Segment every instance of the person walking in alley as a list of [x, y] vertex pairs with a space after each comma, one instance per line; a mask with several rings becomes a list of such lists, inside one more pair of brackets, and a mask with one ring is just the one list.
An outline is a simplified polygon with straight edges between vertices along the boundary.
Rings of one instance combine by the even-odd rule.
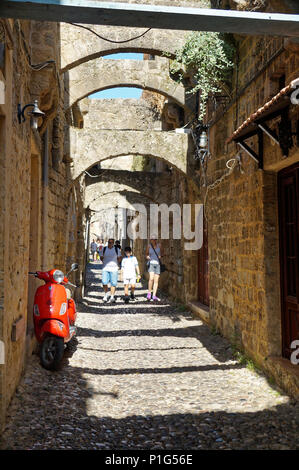
[[[115, 243], [115, 247], [116, 247], [118, 248], [120, 252], [122, 257], [123, 257], [123, 253], [121, 245], [119, 240], [116, 240]], [[119, 270], [121, 267], [121, 265], [119, 265]]]
[[108, 284], [110, 284], [110, 289], [111, 295], [108, 302], [115, 303], [115, 290], [117, 285], [119, 264], [121, 261], [121, 253], [119, 249], [114, 246], [114, 239], [109, 237], [108, 245], [104, 247], [101, 253], [101, 259], [103, 263], [102, 272], [102, 282], [105, 294], [104, 293], [103, 301], [106, 303], [108, 300]]
[[96, 261], [97, 257], [97, 242], [96, 244], [95, 239], [93, 239], [90, 246], [92, 257], [92, 261]]
[[150, 243], [147, 247], [146, 252], [146, 256], [149, 275], [148, 288], [147, 301], [160, 301], [156, 294], [157, 292], [161, 270], [160, 268], [162, 253], [162, 246], [158, 242], [157, 237], [154, 233], [150, 238]]
[[[139, 266], [136, 257], [132, 255], [132, 250], [130, 247], [126, 247], [124, 251], [125, 255], [121, 262], [121, 266], [123, 275], [124, 291], [125, 296], [124, 299], [125, 303], [128, 303], [130, 299], [134, 301], [136, 296], [134, 295], [136, 282], [136, 273], [137, 275], [137, 282], [139, 282], [140, 276]], [[129, 298], [129, 288], [131, 285], [131, 293]]]
[[121, 250], [121, 247], [120, 240], [116, 240], [115, 245], [115, 246]]
[[100, 256], [103, 248], [103, 241], [98, 238], [96, 242], [97, 244], [97, 259], [100, 260]]

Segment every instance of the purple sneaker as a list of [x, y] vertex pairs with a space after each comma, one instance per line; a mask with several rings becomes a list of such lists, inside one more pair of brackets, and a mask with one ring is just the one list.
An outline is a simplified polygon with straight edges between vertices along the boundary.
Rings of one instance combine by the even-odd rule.
[[157, 301], [159, 302], [162, 300], [156, 296], [153, 296], [153, 301]]
[[151, 300], [151, 293], [148, 293], [147, 295], [147, 299], [148, 301]]

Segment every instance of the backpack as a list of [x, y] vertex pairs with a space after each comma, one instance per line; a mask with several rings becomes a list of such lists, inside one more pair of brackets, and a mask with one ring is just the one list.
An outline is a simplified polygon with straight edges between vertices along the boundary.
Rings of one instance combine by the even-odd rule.
[[[120, 248], [119, 250], [115, 244], [114, 246], [117, 257], [121, 256], [121, 252], [119, 255], [118, 253], [118, 249], [120, 252]], [[105, 253], [107, 246], [105, 246], [103, 250], [103, 255], [104, 257]], [[120, 268], [120, 264], [121, 263], [117, 262], [119, 268]]]
[[[114, 245], [115, 250], [117, 257], [119, 257], [118, 250], [117, 246]], [[104, 257], [105, 253], [107, 246], [105, 246], [103, 250], [103, 255]]]

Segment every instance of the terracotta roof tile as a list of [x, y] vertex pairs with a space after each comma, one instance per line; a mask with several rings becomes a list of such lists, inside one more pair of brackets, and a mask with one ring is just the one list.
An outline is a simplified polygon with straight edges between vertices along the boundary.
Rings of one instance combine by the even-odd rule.
[[281, 89], [279, 93], [272, 98], [271, 100], [266, 103], [255, 112], [248, 117], [233, 133], [226, 141], [226, 143], [229, 143], [237, 138], [239, 135], [249, 124], [254, 123], [254, 121], [271, 108], [274, 104], [278, 102], [278, 100], [289, 93], [296, 88], [299, 84], [299, 78], [297, 78], [288, 85], [282, 89]]

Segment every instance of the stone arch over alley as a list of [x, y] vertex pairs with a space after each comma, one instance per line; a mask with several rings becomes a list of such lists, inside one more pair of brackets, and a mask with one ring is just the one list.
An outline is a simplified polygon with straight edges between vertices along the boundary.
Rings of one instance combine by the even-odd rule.
[[90, 201], [88, 207], [92, 210], [97, 211], [98, 207], [102, 208], [103, 207], [108, 210], [109, 206], [113, 209], [120, 207], [127, 209], [134, 209], [135, 204], [143, 205], [147, 207], [151, 203], [156, 203], [158, 202], [149, 195], [128, 189], [124, 190], [117, 186], [106, 193], [104, 189], [103, 192], [99, 192], [93, 196], [93, 199], [89, 199], [87, 195], [86, 201]]
[[[138, 185], [135, 185], [128, 182], [116, 183], [112, 181], [107, 182], [99, 182], [92, 186], [88, 186], [85, 192], [85, 205], [93, 209], [93, 206], [100, 202], [101, 197], [110, 194], [130, 195], [132, 199], [134, 195], [137, 197], [141, 196], [141, 197], [145, 198], [154, 203], [158, 202], [153, 196], [152, 191], [150, 191], [150, 188], [139, 188]], [[151, 186], [153, 189], [153, 180]]]
[[[149, 31], [143, 36], [128, 43], [116, 44], [112, 44], [96, 36], [89, 31], [83, 29], [69, 24], [63, 24], [61, 31], [62, 51], [61, 74], [83, 63], [106, 55], [124, 52], [130, 53], [135, 52], [157, 56], [163, 56], [167, 53], [173, 59], [176, 50], [183, 46], [185, 39], [186, 33], [181, 31], [169, 31], [153, 29]], [[96, 32], [99, 31], [102, 36], [106, 35], [113, 40], [120, 41], [135, 37], [143, 33], [145, 29], [117, 27], [113, 28], [109, 27], [95, 27], [91, 28]]]
[[[161, 191], [169, 191], [171, 187], [171, 180], [168, 173], [160, 172], [162, 173], [154, 173], [142, 171], [109, 170], [107, 169], [99, 172], [99, 176], [97, 177], [85, 175], [86, 195], [86, 204], [89, 205], [89, 202], [93, 195], [96, 195], [103, 192], [107, 188], [119, 188], [119, 191], [124, 191], [129, 188], [152, 199], [154, 189], [157, 182]], [[159, 200], [159, 194], [158, 194], [155, 200]]]
[[[172, 166], [184, 174], [187, 174], [188, 151], [188, 135], [157, 131], [111, 130], [103, 130], [97, 129], [92, 132], [73, 128], [70, 131], [70, 147], [72, 154], [73, 161], [72, 166], [72, 173], [73, 179], [78, 178], [85, 171], [97, 164], [107, 160], [128, 155], [142, 156], [154, 158], [162, 161]], [[172, 152], [174, 147], [177, 153]]]
[[115, 87], [134, 87], [159, 93], [166, 97], [171, 99], [184, 108], [186, 107], [185, 90], [183, 86], [170, 78], [169, 71], [169, 63], [168, 59], [164, 58], [159, 61], [155, 60], [130, 60], [96, 59], [90, 60], [70, 70], [66, 75], [67, 86], [66, 91], [67, 99], [66, 108], [71, 107], [76, 103], [87, 96], [99, 91]]
[[[99, 170], [99, 176], [85, 174], [85, 206], [93, 209], [93, 204], [99, 203], [101, 198], [107, 194], [115, 194], [119, 192], [122, 196], [129, 193], [132, 198], [135, 194], [145, 198], [150, 202], [157, 204], [166, 204], [170, 205], [177, 202], [177, 198], [171, 198], [172, 174], [168, 172], [159, 172], [155, 173], [142, 171], [107, 170]], [[198, 198], [197, 203], [200, 203], [200, 196], [198, 192]], [[187, 180], [191, 184], [191, 180]], [[194, 184], [194, 191], [196, 189]]]

